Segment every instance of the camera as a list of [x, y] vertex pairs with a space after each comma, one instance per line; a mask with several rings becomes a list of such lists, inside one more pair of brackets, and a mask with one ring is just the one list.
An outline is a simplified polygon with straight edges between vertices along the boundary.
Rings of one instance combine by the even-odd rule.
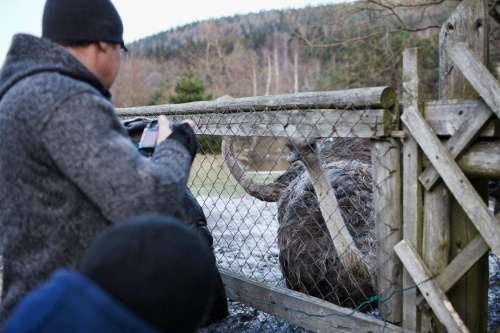
[[[143, 152], [147, 154], [152, 154], [155, 148], [158, 135], [158, 120], [153, 118], [147, 125], [144, 129], [142, 135], [141, 139], [138, 146], [139, 151]], [[180, 125], [175, 123], [171, 122], [169, 123], [171, 131], [173, 131]]]

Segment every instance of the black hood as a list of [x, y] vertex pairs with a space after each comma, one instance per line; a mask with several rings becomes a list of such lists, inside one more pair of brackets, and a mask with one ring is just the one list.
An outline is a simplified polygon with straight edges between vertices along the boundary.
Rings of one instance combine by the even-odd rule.
[[105, 97], [111, 99], [111, 94], [98, 77], [91, 72], [72, 54], [63, 47], [51, 41], [46, 39], [24, 34], [18, 34], [13, 37], [12, 43], [3, 66], [0, 71], [0, 100], [8, 89], [16, 83], [26, 77], [42, 72], [57, 72], [86, 82], [95, 87]]

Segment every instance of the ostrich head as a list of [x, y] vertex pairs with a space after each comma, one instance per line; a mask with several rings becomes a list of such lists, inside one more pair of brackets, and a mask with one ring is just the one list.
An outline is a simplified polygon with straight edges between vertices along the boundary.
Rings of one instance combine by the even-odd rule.
[[287, 158], [287, 160], [290, 164], [294, 164], [295, 162], [300, 161], [306, 165], [312, 166], [313, 164], [318, 162], [318, 158], [316, 154], [317, 144], [315, 138], [292, 137], [287, 139], [286, 145], [290, 152]]

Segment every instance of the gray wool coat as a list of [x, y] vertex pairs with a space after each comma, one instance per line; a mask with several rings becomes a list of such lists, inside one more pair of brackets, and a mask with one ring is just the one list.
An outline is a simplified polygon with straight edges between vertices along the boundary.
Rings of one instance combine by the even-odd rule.
[[148, 159], [138, 153], [116, 114], [109, 92], [95, 75], [67, 50], [51, 41], [27, 35], [16, 35], [0, 73], [0, 244], [4, 261], [3, 291], [0, 309], [0, 321], [4, 322], [6, 317], [20, 298], [40, 282], [48, 278], [53, 270], [60, 267], [77, 268], [90, 242], [99, 231], [111, 224], [132, 216], [151, 211], [172, 213], [179, 208], [188, 178], [192, 156], [181, 140], [167, 139], [158, 146], [152, 158]]

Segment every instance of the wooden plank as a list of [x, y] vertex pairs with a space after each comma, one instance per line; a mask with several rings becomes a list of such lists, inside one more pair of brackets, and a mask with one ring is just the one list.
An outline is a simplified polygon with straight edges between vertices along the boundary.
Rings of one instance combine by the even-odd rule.
[[126, 117], [143, 115], [156, 116], [161, 115], [214, 113], [239, 111], [240, 112], [304, 109], [318, 109], [333, 108], [344, 109], [348, 108], [355, 109], [364, 109], [368, 107], [376, 109], [387, 109], [394, 105], [397, 99], [396, 91], [389, 87], [382, 87], [360, 88], [346, 90], [314, 92], [306, 92], [291, 94], [237, 98], [222, 98], [212, 101], [204, 101], [178, 104], [134, 107], [117, 109], [118, 115]]
[[224, 282], [227, 295], [229, 299], [243, 303], [254, 308], [298, 325], [306, 329], [316, 332], [377, 332], [410, 333], [415, 331], [406, 330], [390, 323], [385, 323], [372, 317], [347, 308], [343, 308], [328, 302], [297, 292], [287, 289], [256, 282], [229, 272], [220, 270]]
[[219, 113], [184, 116], [167, 116], [172, 122], [179, 122], [187, 117], [194, 120], [197, 125], [196, 134], [215, 135], [260, 136], [288, 137], [287, 133], [298, 133], [305, 137], [351, 137], [368, 138], [389, 136], [393, 129], [392, 127], [393, 115], [391, 111], [383, 109], [375, 110], [316, 110], [274, 111], [245, 113], [237, 112], [230, 114]]
[[[432, 274], [440, 273], [447, 265], [449, 259], [450, 237], [450, 216], [451, 194], [441, 181], [432, 191], [425, 191], [424, 195], [423, 218], [422, 258]], [[443, 324], [439, 322], [435, 314], [423, 311], [421, 316], [422, 318], [421, 331], [432, 331], [433, 326], [437, 332], [444, 331]]]
[[[462, 251], [458, 256], [454, 258], [446, 268], [439, 275], [436, 279], [438, 284], [444, 292], [447, 292], [469, 269], [488, 252], [489, 248], [481, 235], [477, 235]], [[416, 300], [416, 304], [419, 305], [424, 301], [424, 297], [420, 294]]]
[[[471, 329], [478, 332], [487, 332], [488, 310], [488, 255], [486, 254], [455, 283], [454, 287], [449, 290], [447, 294], [455, 309], [460, 315]], [[453, 224], [453, 228], [450, 234], [450, 260], [458, 256], [476, 236], [480, 235], [478, 230], [455, 198], [453, 198], [451, 214], [451, 220]], [[475, 180], [472, 184], [480, 199], [487, 203], [487, 182]]]
[[489, 17], [487, 11], [487, 0], [476, 0], [472, 1], [462, 1], [444, 23], [440, 32], [440, 59], [439, 82], [440, 90], [438, 99], [475, 98], [479, 97], [476, 91], [454, 63], [452, 59], [454, 48], [457, 44], [465, 42], [469, 44], [474, 54], [476, 54], [482, 63], [487, 63], [488, 55], [489, 21]]
[[[378, 242], [377, 251], [377, 271], [378, 295], [382, 298], [386, 298], [395, 291], [402, 288], [402, 264], [394, 252], [393, 248], [402, 238], [403, 233], [402, 220], [401, 191], [400, 141], [393, 138], [389, 139], [372, 141], [372, 163], [373, 171], [372, 176], [374, 189], [373, 198], [373, 206], [375, 214], [376, 237]], [[402, 318], [402, 294], [399, 293], [383, 304], [384, 311], [387, 315], [387, 320], [391, 322], [400, 322]]]
[[471, 183], [465, 176], [438, 138], [437, 138], [418, 111], [410, 107], [404, 113], [401, 118], [408, 128], [411, 133], [418, 133], [418, 137], [415, 138], [424, 152], [441, 176], [465, 212], [467, 214], [497, 257], [500, 255], [500, 221], [495, 218], [489, 210], [485, 203], [473, 188]]
[[[480, 99], [471, 99], [469, 100], [459, 99], [453, 100], [444, 100], [428, 101], [424, 102], [424, 116], [427, 122], [433, 130], [438, 136], [451, 136], [471, 117], [477, 112], [491, 111], [489, 107]], [[497, 118], [489, 121], [485, 127], [481, 132], [479, 136], [482, 137], [498, 137], [500, 134], [500, 122]]]
[[454, 309], [451, 303], [448, 299], [435, 280], [429, 279], [432, 275], [420, 257], [419, 257], [414, 248], [403, 240], [395, 248], [396, 252], [405, 266], [412, 276], [414, 281], [420, 282], [427, 281], [427, 282], [419, 284], [418, 287], [438, 318], [445, 326], [449, 332], [469, 332], [469, 331], [458, 314]]
[[[482, 63], [486, 64], [488, 60], [489, 20], [487, 0], [474, 0], [472, 1], [462, 1], [445, 22], [440, 32], [440, 86], [439, 99], [478, 99], [478, 93], [452, 60], [455, 46], [461, 43], [468, 43], [472, 51]], [[481, 219], [474, 218], [470, 214], [472, 210], [493, 218], [488, 210], [483, 210], [486, 206], [482, 200], [487, 191], [484, 181], [475, 181], [473, 185], [482, 190], [478, 192], [471, 187], [471, 183], [461, 174], [456, 180], [467, 181], [468, 186], [458, 186], [454, 190], [449, 182], [444, 181], [456, 197], [452, 199], [450, 225], [449, 254], [450, 258], [456, 257], [477, 234], [478, 222], [487, 223]], [[487, 314], [484, 310], [488, 303], [487, 289], [483, 287], [487, 284], [488, 270], [482, 259], [448, 292], [448, 297], [467, 326], [478, 332], [487, 332]], [[472, 200], [458, 200], [457, 191], [462, 195], [467, 192], [473, 196]], [[439, 172], [442, 178], [444, 173], [458, 175], [448, 168]], [[478, 228], [482, 235], [488, 237]], [[435, 162], [430, 161], [435, 167]], [[431, 159], [436, 155], [430, 155]]]
[[450, 56], [455, 65], [472, 85], [490, 108], [493, 113], [500, 117], [500, 83], [488, 70], [479, 58], [462, 42], [453, 47]]
[[[461, 156], [461, 155], [470, 144], [478, 137], [481, 130], [489, 120], [493, 119], [493, 113], [486, 108], [477, 109], [474, 114], [470, 114], [450, 139], [446, 142], [445, 147], [449, 152], [451, 156], [455, 159]], [[440, 178], [439, 175], [433, 166], [430, 166], [420, 175], [419, 179], [427, 190], [431, 190]]]
[[[416, 141], [405, 127], [406, 135], [403, 142], [403, 238], [415, 248], [420, 255], [421, 251], [422, 227], [422, 187], [418, 180], [418, 176], [422, 171], [422, 153]], [[414, 105], [420, 112], [423, 110], [422, 75], [422, 50], [416, 48], [412, 49], [406, 49], [403, 54], [403, 100], [405, 106]], [[403, 312], [402, 323], [403, 327], [416, 331], [419, 330], [420, 322], [420, 313], [415, 305], [417, 294], [417, 289], [413, 288], [406, 290], [403, 294]], [[408, 271], [404, 268], [403, 273], [403, 288], [407, 288], [416, 285]]]

